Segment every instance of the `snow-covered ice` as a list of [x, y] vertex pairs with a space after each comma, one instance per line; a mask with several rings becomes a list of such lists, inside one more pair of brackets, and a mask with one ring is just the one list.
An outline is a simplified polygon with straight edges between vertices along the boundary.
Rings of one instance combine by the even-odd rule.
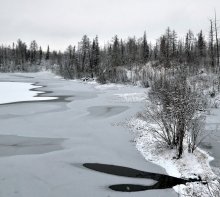
[[[149, 196], [172, 197], [178, 194], [172, 189], [158, 190], [154, 190], [132, 193], [116, 192], [108, 189], [108, 186], [115, 184], [124, 184], [126, 183], [147, 185], [152, 184], [152, 180], [133, 178], [115, 176], [93, 171], [82, 167], [82, 163], [100, 163], [118, 165], [155, 173], [167, 173], [164, 169], [157, 165], [145, 160], [137, 150], [132, 142], [132, 137], [127, 128], [122, 126], [116, 126], [144, 108], [142, 102], [124, 102], [122, 97], [119, 100], [116, 94], [131, 94], [140, 93], [144, 94], [145, 89], [137, 87], [117, 85], [106, 85], [102, 87], [95, 83], [86, 83], [78, 81], [74, 81], [62, 80], [47, 72], [35, 73], [0, 74], [0, 81], [5, 82], [12, 81], [33, 84], [37, 82], [39, 86], [38, 91], [46, 92], [45, 97], [58, 97], [65, 96], [65, 99], [59, 99], [47, 101], [35, 102], [19, 102], [12, 105], [8, 104], [0, 105], [0, 135], [7, 136], [6, 145], [13, 152], [0, 158], [0, 196], [5, 197], [59, 197], [61, 196], [70, 197], [74, 196], [81, 197], [93, 196], [98, 197], [108, 196], [115, 197], [128, 196], [143, 197]], [[30, 151], [27, 155], [21, 153], [29, 143], [39, 143], [33, 142], [33, 138], [60, 139], [66, 139], [55, 143], [55, 149], [36, 154]], [[20, 148], [17, 155], [13, 147], [17, 144]], [[9, 136], [19, 136], [12, 140]], [[49, 144], [54, 144], [54, 142], [48, 141]], [[47, 140], [43, 145], [47, 146]], [[28, 85], [28, 89], [33, 87]]]
[[24, 137], [12, 135], [0, 135], [0, 157], [3, 157], [17, 155], [24, 155], [39, 154], [46, 153], [63, 149], [61, 145], [64, 140], [65, 139], [51, 138], [44, 138], [28, 137]]

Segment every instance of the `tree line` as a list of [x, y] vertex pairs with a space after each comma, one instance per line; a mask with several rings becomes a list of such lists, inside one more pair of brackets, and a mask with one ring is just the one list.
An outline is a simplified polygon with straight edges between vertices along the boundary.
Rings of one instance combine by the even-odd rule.
[[196, 73], [199, 69], [203, 68], [213, 69], [213, 72], [218, 72], [220, 67], [219, 62], [219, 41], [217, 29], [216, 19], [210, 21], [210, 31], [207, 40], [202, 30], [196, 35], [190, 30], [187, 32], [184, 38], [178, 38], [176, 31], [169, 28], [166, 29], [165, 33], [158, 38], [155, 44], [151, 44], [147, 39], [146, 31], [141, 38], [131, 37], [125, 40], [120, 39], [116, 34], [110, 42], [101, 48], [97, 36], [92, 40], [85, 34], [77, 46], [69, 45], [65, 52], [57, 51], [50, 51], [49, 45], [45, 53], [35, 40], [31, 42], [29, 46], [24, 42], [19, 39], [17, 43], [13, 43], [12, 46], [6, 46], [2, 45], [0, 48], [0, 72], [12, 72], [19, 71], [24, 72], [29, 71], [38, 70], [44, 66], [54, 70], [59, 74], [66, 78], [80, 78], [84, 77], [93, 78], [95, 77], [103, 83], [107, 81], [114, 82], [125, 82], [129, 81], [126, 72], [130, 71], [137, 74], [139, 70], [149, 62], [156, 67], [172, 68], [177, 64], [183, 64], [190, 68], [191, 72]]

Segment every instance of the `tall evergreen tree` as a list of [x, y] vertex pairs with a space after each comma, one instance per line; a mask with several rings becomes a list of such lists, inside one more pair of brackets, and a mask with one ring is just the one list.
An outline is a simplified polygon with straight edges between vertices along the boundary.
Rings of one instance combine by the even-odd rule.
[[41, 46], [40, 45], [39, 52], [39, 64], [41, 64], [43, 54]]
[[120, 45], [119, 40], [117, 34], [113, 39], [112, 54], [112, 67], [117, 67], [121, 65], [120, 52]]
[[149, 59], [149, 47], [147, 42], [146, 33], [145, 31], [144, 33], [142, 47], [142, 59], [143, 63], [147, 63], [147, 62]]
[[215, 11], [215, 18], [214, 22], [215, 20], [214, 24], [215, 28], [215, 33], [216, 47], [216, 53], [217, 63], [218, 71], [220, 71], [220, 61], [219, 46], [218, 31], [217, 23], [216, 14], [216, 9]]
[[210, 26], [209, 41], [209, 51], [211, 63], [211, 65], [214, 69], [215, 65], [215, 61], [214, 48], [214, 37], [213, 26], [213, 22], [214, 21], [210, 20]]
[[200, 58], [204, 57], [205, 55], [206, 46], [205, 39], [204, 38], [203, 33], [201, 30], [200, 33], [198, 35], [198, 53], [200, 54], [198, 54]]
[[79, 44], [78, 48], [79, 52], [79, 61], [81, 68], [80, 67], [81, 71], [80, 72], [84, 74], [82, 75], [86, 76], [88, 73], [90, 65], [90, 40], [87, 35], [84, 35], [80, 43]]
[[38, 46], [36, 41], [34, 40], [33, 40], [30, 45], [30, 56], [31, 60], [30, 58], [31, 62], [32, 63], [36, 63], [37, 57]]
[[45, 58], [45, 60], [49, 60], [50, 58], [50, 49], [48, 44], [46, 55]]

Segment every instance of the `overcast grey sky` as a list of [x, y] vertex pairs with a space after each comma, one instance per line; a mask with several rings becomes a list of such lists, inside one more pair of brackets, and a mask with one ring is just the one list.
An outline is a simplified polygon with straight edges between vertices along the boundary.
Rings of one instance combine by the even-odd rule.
[[209, 18], [214, 16], [214, 8], [217, 12], [217, 18], [220, 19], [220, 0], [0, 0], [0, 43], [6, 44], [10, 44], [20, 38], [29, 44], [30, 41], [35, 39], [39, 45], [42, 45], [45, 50], [48, 43], [52, 49], [59, 49], [64, 50], [69, 44], [76, 45], [85, 33], [92, 38], [98, 35], [101, 44], [108, 41], [116, 34], [121, 38], [126, 38], [134, 35], [138, 37], [142, 36], [146, 29], [148, 40], [154, 40], [162, 34], [168, 26], [177, 31], [178, 35], [182, 36], [186, 33], [188, 29], [192, 29], [196, 34], [201, 28], [208, 35], [209, 22]]

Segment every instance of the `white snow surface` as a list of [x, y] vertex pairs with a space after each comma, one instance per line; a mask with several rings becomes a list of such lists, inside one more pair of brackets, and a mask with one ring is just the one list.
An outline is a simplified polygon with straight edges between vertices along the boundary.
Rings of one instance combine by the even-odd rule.
[[126, 102], [144, 102], [146, 98], [145, 99], [146, 95], [145, 93], [125, 93], [123, 94], [115, 94], [116, 96], [122, 99]]
[[96, 84], [95, 88], [99, 90], [114, 90], [123, 88], [124, 86], [119, 84], [115, 84], [111, 83], [102, 85], [92, 82], [89, 83], [92, 84]]
[[40, 87], [42, 86], [34, 86], [34, 85], [30, 83], [8, 82], [0, 82], [0, 94], [1, 92], [0, 100], [0, 104], [12, 103], [16, 102], [27, 101], [33, 101], [48, 100], [52, 100], [57, 98], [55, 97], [36, 97], [39, 93], [43, 93], [44, 92], [36, 91], [29, 91], [34, 88], [35, 89]]

